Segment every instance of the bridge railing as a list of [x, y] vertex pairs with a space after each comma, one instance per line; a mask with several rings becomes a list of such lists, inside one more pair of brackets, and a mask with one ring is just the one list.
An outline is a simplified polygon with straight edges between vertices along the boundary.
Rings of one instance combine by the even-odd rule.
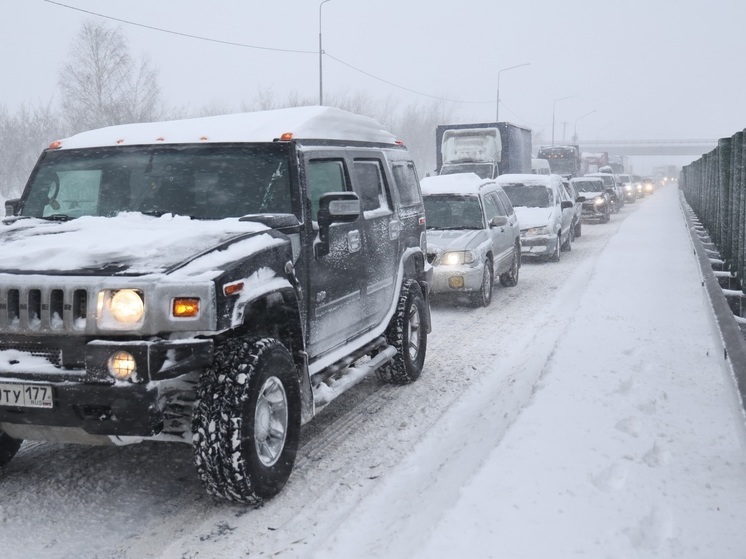
[[746, 145], [744, 145], [744, 131], [740, 131], [729, 138], [720, 139], [715, 149], [705, 154], [701, 158], [682, 168], [679, 185], [687, 202], [709, 234], [723, 261], [723, 269], [729, 271], [736, 276], [742, 286], [746, 287], [746, 196]]

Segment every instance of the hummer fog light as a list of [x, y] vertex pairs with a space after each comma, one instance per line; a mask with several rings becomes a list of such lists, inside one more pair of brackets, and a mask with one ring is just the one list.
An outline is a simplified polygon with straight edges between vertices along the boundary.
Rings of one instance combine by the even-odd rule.
[[449, 287], [455, 289], [459, 289], [464, 287], [464, 278], [461, 276], [451, 276], [448, 281], [449, 285]]
[[194, 318], [199, 316], [200, 308], [200, 298], [174, 298], [172, 305], [172, 315], [177, 318]]
[[109, 358], [107, 362], [108, 373], [114, 378], [118, 380], [126, 380], [133, 376], [136, 371], [136, 365], [135, 358], [129, 353], [125, 351], [118, 351]]

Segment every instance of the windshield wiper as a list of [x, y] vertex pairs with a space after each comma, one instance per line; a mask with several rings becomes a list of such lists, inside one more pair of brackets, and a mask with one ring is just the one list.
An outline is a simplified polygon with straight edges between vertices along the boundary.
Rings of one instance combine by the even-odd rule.
[[191, 219], [198, 219], [193, 216], [185, 214], [177, 213], [172, 211], [166, 210], [138, 210], [141, 214], [149, 216], [160, 217], [164, 215], [169, 214], [176, 216], [188, 217]]
[[41, 216], [40, 219], [42, 219], [52, 221], [67, 221], [75, 219], [75, 218], [66, 214], [52, 214], [48, 216]]

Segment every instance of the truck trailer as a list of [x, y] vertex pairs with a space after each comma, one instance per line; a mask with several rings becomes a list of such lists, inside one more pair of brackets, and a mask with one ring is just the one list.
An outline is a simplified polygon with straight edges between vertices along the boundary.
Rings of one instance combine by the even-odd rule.
[[436, 126], [436, 149], [437, 175], [473, 172], [482, 178], [495, 178], [500, 175], [511, 173], [531, 173], [531, 157], [532, 149], [531, 130], [506, 122], [448, 124]]

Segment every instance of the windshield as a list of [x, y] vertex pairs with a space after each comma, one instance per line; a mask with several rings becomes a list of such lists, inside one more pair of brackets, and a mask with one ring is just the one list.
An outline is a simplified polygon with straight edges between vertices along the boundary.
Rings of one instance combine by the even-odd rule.
[[479, 200], [476, 196], [448, 195], [432, 195], [424, 197], [427, 229], [480, 229], [484, 227], [482, 212]]
[[514, 207], [550, 207], [553, 203], [551, 192], [549, 188], [543, 185], [528, 185], [516, 183], [514, 184], [503, 184], [501, 185]]
[[494, 178], [493, 173], [494, 165], [490, 164], [466, 163], [468, 164], [454, 164], [444, 165], [441, 169], [440, 175], [448, 175], [464, 173], [475, 173], [481, 178], [485, 179]]
[[577, 161], [576, 151], [563, 148], [550, 148], [545, 150], [540, 150], [538, 154], [538, 158], [545, 159], [549, 162], [551, 172], [555, 174], [566, 174], [575, 172]]
[[605, 186], [609, 188], [613, 188], [615, 186], [613, 177], [609, 175], [598, 175], [598, 179], [599, 178], [603, 181]]
[[578, 192], [588, 192], [590, 193], [595, 192], [599, 192], [604, 190], [604, 184], [600, 181], [573, 181], [572, 185], [574, 185]]
[[190, 216], [200, 219], [218, 219], [260, 213], [292, 213], [288, 146], [279, 144], [250, 145], [148, 146], [51, 151], [45, 153], [41, 165], [24, 195], [20, 215], [53, 219], [67, 219], [85, 216], [112, 216], [121, 212], [136, 211], [156, 215], [170, 213]]

